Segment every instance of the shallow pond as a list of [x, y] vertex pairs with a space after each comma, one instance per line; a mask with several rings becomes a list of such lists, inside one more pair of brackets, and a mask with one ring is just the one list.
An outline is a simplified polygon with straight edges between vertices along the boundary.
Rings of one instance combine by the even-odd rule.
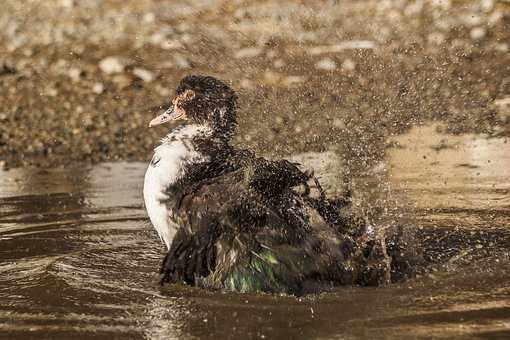
[[[395, 338], [450, 337], [463, 338], [510, 338], [510, 220], [510, 144], [506, 140], [469, 135], [455, 136], [439, 134], [434, 127], [421, 127], [395, 139], [384, 161], [354, 181], [356, 195], [378, 201], [382, 217], [386, 214], [438, 239], [447, 237], [451, 231], [467, 237], [468, 246], [461, 246], [426, 274], [405, 282], [381, 288], [344, 287], [318, 296], [300, 297], [213, 293], [182, 286], [159, 287], [157, 273], [164, 250], [147, 219], [141, 197], [142, 178], [146, 165], [138, 163], [115, 163], [71, 169], [14, 169], [0, 173], [0, 338], [214, 338]], [[339, 169], [324, 167], [321, 171], [332, 173]], [[387, 223], [383, 217], [374, 223]]]

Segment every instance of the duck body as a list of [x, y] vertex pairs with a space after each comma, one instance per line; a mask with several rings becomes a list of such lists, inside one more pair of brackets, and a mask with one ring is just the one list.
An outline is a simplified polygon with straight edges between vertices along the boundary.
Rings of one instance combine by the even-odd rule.
[[[175, 129], [165, 137], [156, 149], [145, 176], [144, 199], [151, 221], [168, 250], [161, 268], [162, 283], [183, 283], [215, 290], [242, 292], [270, 292], [300, 294], [346, 284], [380, 284], [389, 281], [389, 266], [383, 245], [371, 242], [361, 242], [345, 231], [346, 221], [336, 211], [336, 206], [322, 194], [317, 198], [310, 195], [310, 185], [314, 183], [320, 189], [319, 183], [311, 174], [301, 171], [296, 165], [285, 160], [272, 161], [259, 157], [248, 151], [234, 149], [223, 133], [225, 110], [213, 110], [214, 124], [204, 125], [202, 119], [196, 119], [190, 124]], [[205, 84], [189, 81], [197, 92], [217, 80], [206, 77]], [[381, 259], [375, 266], [371, 264], [376, 257]], [[178, 89], [178, 93], [190, 94]]]
[[162, 144], [157, 147], [145, 176], [144, 199], [151, 221], [163, 241], [169, 249], [161, 269], [162, 283], [183, 283], [216, 290], [242, 292], [260, 291], [298, 294], [326, 289], [338, 285], [361, 283], [368, 273], [359, 266], [363, 251], [350, 236], [331, 225], [317, 207], [317, 200], [302, 192], [301, 186], [308, 186], [311, 176], [288, 161], [271, 161], [258, 157], [246, 150], [237, 150], [221, 142], [214, 143], [203, 134], [208, 131], [195, 125], [177, 129], [162, 140]]
[[207, 127], [199, 126], [182, 126], [163, 138], [160, 145], [154, 150], [154, 154], [149, 165], [145, 175], [143, 194], [146, 208], [151, 221], [159, 236], [164, 243], [169, 248], [178, 227], [172, 220], [165, 204], [170, 198], [166, 190], [172, 185], [174, 185], [185, 176], [185, 169], [187, 165], [200, 163], [206, 161], [208, 156], [203, 154], [196, 150], [192, 142], [193, 138], [204, 134], [208, 132]]

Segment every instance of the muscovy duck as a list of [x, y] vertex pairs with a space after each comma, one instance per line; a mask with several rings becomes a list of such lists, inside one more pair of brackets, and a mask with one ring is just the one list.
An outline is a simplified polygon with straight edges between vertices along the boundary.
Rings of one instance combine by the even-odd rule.
[[[178, 121], [186, 121], [171, 131], [156, 149], [145, 176], [144, 197], [146, 208], [151, 221], [168, 250], [161, 268], [161, 283], [184, 283], [216, 290], [242, 292], [267, 292], [299, 294], [345, 284], [380, 284], [389, 280], [389, 265], [383, 247], [360, 242], [346, 232], [347, 225], [333, 201], [327, 199], [316, 178], [286, 160], [271, 161], [255, 156], [251, 151], [234, 149], [230, 143], [236, 127], [237, 94], [224, 82], [210, 76], [190, 75], [181, 80], [170, 108], [150, 122], [149, 126]], [[310, 195], [311, 185], [316, 187], [319, 195]]]

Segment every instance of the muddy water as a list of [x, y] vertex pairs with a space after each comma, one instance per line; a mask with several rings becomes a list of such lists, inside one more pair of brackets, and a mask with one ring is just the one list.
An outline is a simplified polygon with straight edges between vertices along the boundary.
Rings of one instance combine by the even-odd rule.
[[[381, 210], [404, 220], [414, 229], [440, 239], [454, 233], [467, 236], [468, 245], [453, 243], [447, 251], [451, 254], [431, 271], [407, 282], [376, 289], [348, 287], [318, 296], [299, 298], [282, 296], [209, 293], [198, 289], [176, 286], [160, 289], [157, 283], [157, 270], [164, 250], [147, 220], [141, 198], [142, 177], [146, 165], [137, 163], [116, 163], [73, 169], [38, 170], [16, 169], [0, 173], [0, 338], [207, 338], [396, 338], [456, 337], [461, 338], [504, 338], [510, 336], [510, 246], [504, 240], [510, 227], [510, 146], [506, 140], [467, 135], [453, 136], [438, 133], [436, 127], [421, 127], [395, 139], [385, 161], [357, 180], [356, 195], [369, 197], [383, 188], [385, 199], [376, 198], [379, 203], [390, 205]], [[335, 170], [324, 166], [321, 171]]]

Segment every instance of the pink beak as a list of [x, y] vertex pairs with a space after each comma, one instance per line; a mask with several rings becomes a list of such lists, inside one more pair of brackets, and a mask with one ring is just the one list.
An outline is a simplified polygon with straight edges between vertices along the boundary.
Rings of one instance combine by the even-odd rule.
[[151, 127], [165, 123], [166, 123], [170, 121], [177, 120], [184, 116], [184, 112], [181, 111], [183, 110], [176, 110], [175, 111], [173, 107], [170, 107], [170, 108], [160, 115], [151, 120], [149, 124], [149, 127]]

